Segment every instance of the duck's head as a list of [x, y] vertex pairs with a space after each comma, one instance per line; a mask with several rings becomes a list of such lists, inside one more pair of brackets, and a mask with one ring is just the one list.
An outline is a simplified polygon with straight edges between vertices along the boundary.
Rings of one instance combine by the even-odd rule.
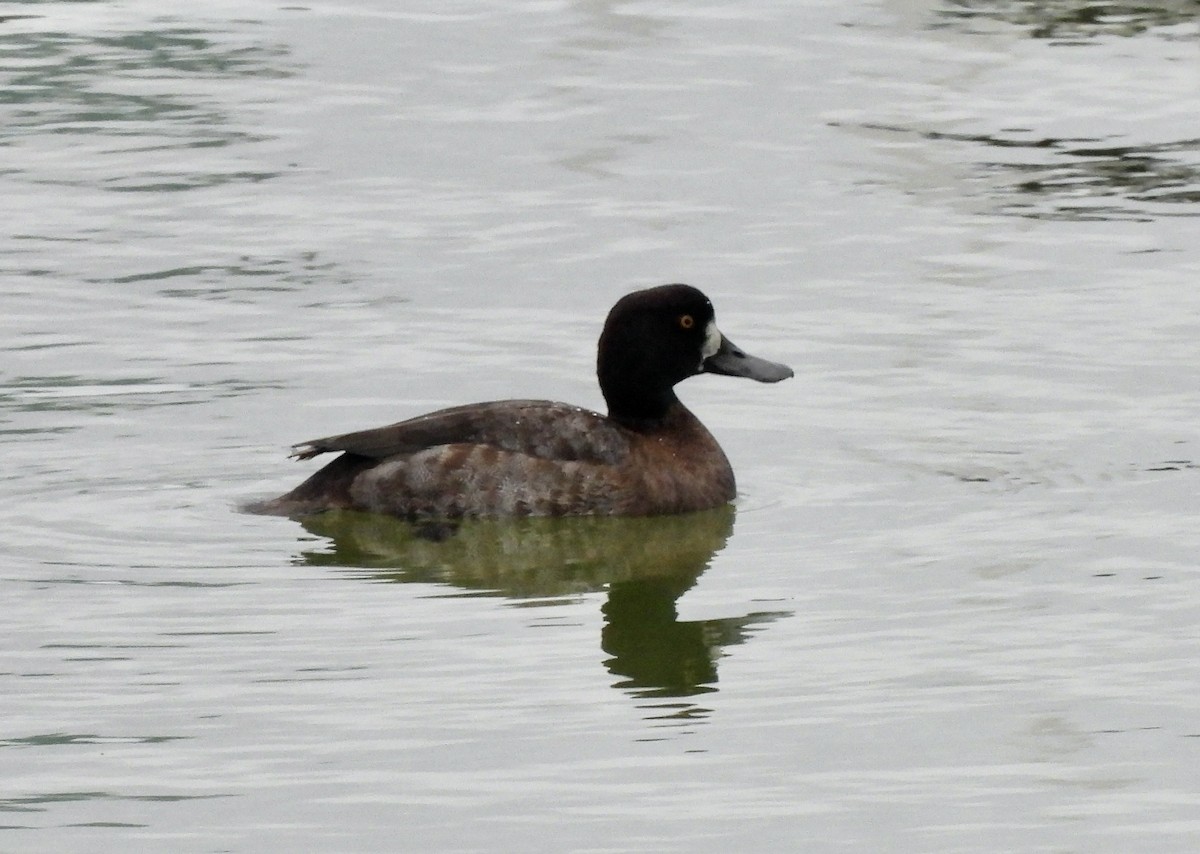
[[713, 305], [701, 291], [686, 284], [672, 284], [633, 292], [620, 299], [610, 311], [599, 340], [597, 375], [612, 418], [634, 422], [660, 420], [677, 399], [672, 388], [683, 379], [701, 373], [713, 373], [773, 383], [793, 376], [792, 368], [747, 354], [726, 338], [716, 326]]

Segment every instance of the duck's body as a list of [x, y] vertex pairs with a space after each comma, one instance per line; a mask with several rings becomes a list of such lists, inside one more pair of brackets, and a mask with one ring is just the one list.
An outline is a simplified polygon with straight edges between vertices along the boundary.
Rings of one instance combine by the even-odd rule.
[[332, 508], [363, 509], [414, 518], [452, 518], [475, 516], [650, 515], [714, 507], [734, 498], [734, 476], [726, 457], [707, 429], [679, 403], [662, 422], [646, 432], [629, 429], [597, 413], [556, 402], [512, 400], [472, 405], [445, 410], [380, 429], [300, 445], [299, 457], [340, 450], [344, 454], [276, 502], [275, 512], [302, 516]]
[[632, 293], [618, 302], [610, 314], [599, 343], [598, 374], [610, 413], [606, 415], [551, 401], [514, 400], [474, 404], [443, 410], [384, 427], [298, 444], [293, 455], [300, 459], [340, 450], [341, 455], [289, 493], [254, 508], [261, 512], [299, 517], [332, 509], [359, 509], [415, 519], [450, 519], [471, 516], [654, 515], [708, 509], [730, 501], [735, 495], [734, 473], [716, 440], [674, 394], [673, 385], [690, 375], [707, 371], [776, 382], [793, 374], [789, 368], [745, 355], [718, 333], [709, 301], [698, 290], [681, 284]]

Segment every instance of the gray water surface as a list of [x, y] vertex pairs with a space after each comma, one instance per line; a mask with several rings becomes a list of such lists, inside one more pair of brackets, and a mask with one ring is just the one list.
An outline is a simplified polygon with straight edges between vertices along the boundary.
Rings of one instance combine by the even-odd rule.
[[[9, 3], [0, 10], [0, 508], [0, 592], [6, 604], [0, 747], [0, 851], [598, 851], [1183, 852], [1200, 848], [1200, 451], [1200, 89], [1197, 3], [992, 2], [354, 3]], [[679, 392], [722, 442], [739, 476], [737, 507], [685, 519], [477, 523], [438, 543], [390, 520], [353, 515], [304, 523], [240, 514], [242, 503], [288, 489], [313, 469], [285, 459], [288, 444], [479, 399], [543, 396], [600, 408], [593, 372], [595, 339], [610, 304], [631, 288], [687, 280], [712, 296], [723, 330], [750, 351], [794, 365], [797, 378], [774, 387], [701, 376]]]

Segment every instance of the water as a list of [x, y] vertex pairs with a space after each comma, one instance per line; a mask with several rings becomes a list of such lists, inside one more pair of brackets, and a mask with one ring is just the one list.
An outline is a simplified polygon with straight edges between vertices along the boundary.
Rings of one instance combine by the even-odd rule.
[[[1039, 3], [386, 3], [331, 5], [12, 3], [0, 25], [0, 278], [4, 642], [0, 851], [726, 851], [1181, 852], [1200, 845], [1197, 407], [1200, 147], [1197, 4]], [[691, 519], [477, 525], [439, 545], [377, 518], [326, 525], [241, 515], [238, 504], [287, 489], [312, 469], [283, 459], [288, 443], [487, 397], [548, 397], [599, 407], [591, 366], [600, 320], [626, 290], [676, 279], [705, 288], [734, 341], [797, 367], [797, 379], [770, 388], [713, 377], [688, 381], [681, 394], [721, 440], [740, 478], [737, 510]]]

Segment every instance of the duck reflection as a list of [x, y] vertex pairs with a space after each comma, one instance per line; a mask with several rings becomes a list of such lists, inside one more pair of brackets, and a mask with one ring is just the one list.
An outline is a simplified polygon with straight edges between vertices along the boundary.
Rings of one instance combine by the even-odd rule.
[[[731, 535], [735, 513], [731, 505], [712, 510], [679, 516], [640, 518], [599, 518], [492, 520], [473, 520], [454, 525], [417, 526], [380, 515], [336, 511], [302, 520], [307, 531], [332, 540], [326, 549], [303, 553], [305, 563], [368, 569], [362, 578], [395, 582], [444, 583], [466, 590], [552, 604], [564, 598], [607, 589], [601, 643], [608, 671], [621, 679], [613, 685], [640, 697], [688, 697], [716, 690], [717, 660], [723, 647], [744, 642], [750, 626], [777, 618], [780, 613], [756, 613], [734, 618], [680, 622], [676, 607], [677, 598], [693, 586]], [[684, 703], [672, 717], [696, 717], [696, 711]]]

